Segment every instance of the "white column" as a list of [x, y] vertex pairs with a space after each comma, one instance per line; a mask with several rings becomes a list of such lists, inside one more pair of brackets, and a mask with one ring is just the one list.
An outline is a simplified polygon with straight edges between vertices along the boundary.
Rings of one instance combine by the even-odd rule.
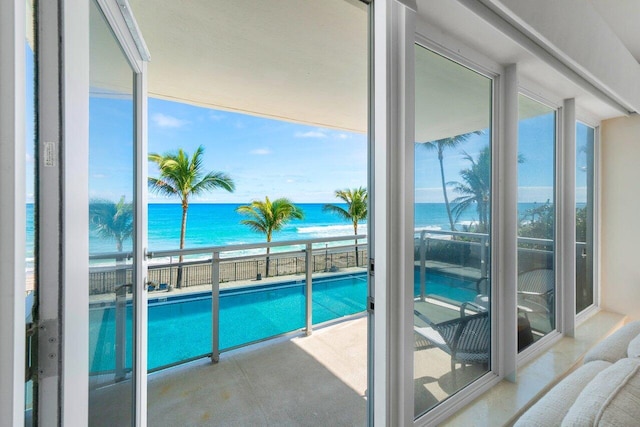
[[497, 297], [494, 297], [495, 310], [494, 319], [494, 329], [499, 357], [498, 368], [499, 376], [515, 382], [517, 358], [517, 228], [518, 164], [518, 79], [517, 64], [506, 66], [504, 76], [501, 80], [502, 85], [501, 108], [503, 120], [499, 127], [500, 137], [498, 147], [494, 147], [494, 153], [498, 153], [497, 170], [497, 181], [493, 184], [498, 216], [493, 219], [494, 229], [493, 253], [497, 255], [493, 257], [496, 263], [493, 267], [497, 280]]
[[12, 427], [24, 424], [25, 344], [25, 244], [26, 237], [25, 154], [25, 37], [25, 1], [1, 1], [0, 6], [0, 201], [0, 269], [3, 278], [0, 284], [0, 426]]
[[395, 0], [376, 0], [373, 4], [373, 69], [375, 77], [373, 83], [373, 133], [370, 137], [373, 143], [370, 161], [370, 168], [374, 185], [370, 191], [374, 225], [369, 227], [373, 232], [375, 253], [369, 256], [375, 259], [374, 290], [375, 305], [373, 347], [368, 350], [373, 352], [373, 424], [378, 425], [409, 425], [413, 423], [413, 347], [410, 341], [413, 336], [412, 320], [413, 284], [413, 218], [414, 72], [414, 16], [416, 8], [414, 1], [409, 7]]
[[576, 294], [575, 290], [576, 282], [576, 262], [575, 193], [575, 166], [576, 134], [575, 99], [566, 99], [563, 104], [562, 113], [562, 132], [557, 144], [558, 150], [557, 174], [558, 180], [557, 187], [559, 191], [557, 217], [557, 223], [558, 261], [559, 271], [557, 276], [560, 280], [556, 284], [556, 290], [559, 300], [556, 306], [557, 313], [556, 317], [558, 330], [565, 335], [573, 337], [575, 326]]

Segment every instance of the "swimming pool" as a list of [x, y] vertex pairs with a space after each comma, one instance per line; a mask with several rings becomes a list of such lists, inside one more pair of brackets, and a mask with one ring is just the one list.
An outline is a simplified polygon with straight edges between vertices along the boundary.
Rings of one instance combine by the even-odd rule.
[[[303, 279], [295, 282], [220, 290], [220, 351], [226, 350], [305, 328], [305, 283]], [[211, 294], [206, 292], [187, 296], [169, 297], [150, 297], [148, 312], [148, 368], [152, 370], [201, 357], [211, 352]], [[318, 278], [313, 280], [313, 325], [365, 311], [367, 276], [365, 272], [324, 278]], [[90, 308], [90, 373], [95, 374], [115, 370], [115, 308], [111, 306]], [[429, 272], [426, 292], [462, 302], [475, 297], [474, 282]], [[419, 294], [419, 272], [415, 273], [414, 293]], [[132, 312], [130, 304], [127, 308], [127, 325], [131, 324]], [[127, 348], [131, 348], [131, 334], [126, 337]], [[126, 366], [131, 367], [131, 360], [126, 360]]]

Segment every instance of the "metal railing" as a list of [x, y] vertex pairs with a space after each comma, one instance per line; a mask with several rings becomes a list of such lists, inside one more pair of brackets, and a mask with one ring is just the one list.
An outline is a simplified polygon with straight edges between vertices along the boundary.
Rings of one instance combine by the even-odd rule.
[[[173, 287], [178, 287], [178, 270], [182, 269], [181, 288], [211, 284], [211, 252], [202, 252], [208, 256], [197, 260], [187, 259], [180, 263], [177, 255], [169, 255], [167, 263], [149, 264], [148, 269], [148, 281]], [[319, 272], [367, 265], [366, 243], [359, 243], [357, 256], [353, 248], [328, 246], [315, 248], [311, 261], [312, 272]], [[89, 295], [113, 293], [119, 284], [132, 282], [132, 264], [117, 264], [102, 267], [98, 266], [91, 267], [89, 277]], [[266, 277], [266, 265], [265, 256], [255, 256], [244, 259], [229, 257], [221, 258], [219, 275], [221, 283], [255, 279], [259, 277]], [[271, 253], [269, 277], [305, 274], [307, 267], [307, 257], [299, 251]], [[90, 256], [91, 261], [112, 260], [117, 256], [125, 260], [129, 254], [117, 253], [105, 253]], [[160, 252], [151, 253], [155, 259], [160, 257]], [[327, 243], [335, 241], [333, 237]]]
[[[170, 264], [149, 265], [149, 275], [153, 281], [152, 272], [169, 268], [164, 274], [172, 275], [177, 268], [183, 268], [183, 279], [191, 286], [205, 284], [211, 287], [211, 358], [213, 362], [219, 361], [220, 347], [220, 284], [225, 281], [233, 281], [240, 276], [253, 281], [262, 280], [261, 273], [271, 277], [293, 274], [305, 274], [304, 297], [305, 320], [303, 329], [308, 336], [312, 333], [313, 323], [313, 273], [321, 271], [334, 272], [338, 270], [334, 264], [346, 261], [340, 267], [351, 266], [350, 262], [366, 268], [366, 235], [356, 235], [278, 242], [204, 247], [193, 249], [152, 251], [147, 254], [149, 259], [168, 258]], [[108, 277], [109, 281], [97, 287], [93, 284], [90, 289], [116, 294], [115, 312], [116, 352], [115, 381], [124, 378], [127, 372], [124, 361], [126, 310], [127, 294], [132, 282], [132, 265], [123, 263], [131, 259], [131, 254], [119, 252], [92, 255], [90, 259], [95, 261], [116, 259], [116, 265], [91, 268], [91, 274]], [[208, 255], [203, 259], [173, 264], [173, 257], [200, 255]], [[295, 269], [281, 269], [280, 264], [286, 262], [295, 264]], [[245, 265], [251, 265], [265, 267], [270, 264], [274, 267], [267, 269], [247, 269]], [[266, 253], [266, 248], [282, 248], [294, 250]], [[238, 251], [260, 251], [262, 253], [238, 254]], [[197, 280], [191, 280], [190, 274], [197, 276]], [[354, 252], [358, 254], [359, 262], [355, 259]], [[348, 244], [339, 244], [342, 242], [355, 242]], [[226, 276], [223, 268], [227, 269]], [[234, 273], [229, 273], [230, 268]]]
[[[490, 237], [488, 234], [464, 232], [424, 229], [416, 229], [415, 232], [419, 234], [418, 250], [419, 268], [420, 279], [419, 280], [420, 288], [419, 295], [421, 302], [426, 299], [427, 291], [426, 287], [427, 279], [427, 270], [426, 266], [429, 253], [434, 245], [446, 245], [450, 246], [449, 252], [460, 257], [458, 264], [462, 266], [469, 265], [479, 268], [480, 273], [480, 277], [487, 277], [488, 273], [489, 242]], [[457, 240], [451, 239], [443, 239], [443, 237], [457, 237]], [[435, 258], [429, 256], [429, 260]]]
[[[419, 261], [420, 287], [419, 294], [420, 299], [424, 301], [427, 294], [426, 286], [427, 282], [427, 261], [440, 261], [461, 267], [470, 267], [478, 270], [478, 278], [489, 278], [490, 238], [489, 234], [440, 230], [434, 230], [426, 228], [419, 228], [414, 231], [418, 236], [416, 245], [418, 253], [416, 254]], [[549, 239], [518, 237], [518, 254], [519, 270], [526, 271], [538, 268], [553, 268], [553, 253], [555, 246], [554, 241]]]
[[[246, 286], [256, 286], [259, 272], [265, 272], [267, 257], [271, 264], [270, 277], [292, 274], [304, 274], [304, 322], [302, 328], [289, 331], [302, 330], [309, 335], [313, 332], [313, 273], [322, 271], [330, 272], [335, 260], [355, 252], [354, 240], [358, 240], [358, 253], [361, 258], [360, 266], [366, 267], [366, 235], [360, 235], [243, 245], [214, 246], [194, 249], [153, 251], [148, 254], [150, 259], [169, 258], [169, 264], [149, 265], [149, 273], [156, 271], [172, 276], [177, 268], [191, 269], [190, 273], [182, 275], [186, 286], [209, 285], [211, 293], [211, 359], [217, 363], [220, 353], [220, 283], [237, 280], [240, 276], [252, 280]], [[476, 269], [479, 277], [489, 277], [490, 236], [486, 234], [423, 229], [417, 229], [417, 258], [420, 262], [420, 276], [419, 293], [423, 300], [427, 294], [427, 262], [434, 259], [433, 254], [443, 256], [442, 245], [448, 245], [448, 251], [458, 255], [462, 261], [451, 266], [464, 265], [470, 267], [469, 271]], [[124, 353], [120, 354], [124, 346], [124, 323], [128, 289], [125, 285], [112, 290], [116, 295], [116, 322], [117, 342], [123, 341], [116, 349], [116, 376], [123, 379], [127, 374]], [[112, 276], [120, 285], [130, 283], [131, 265], [122, 263], [131, 258], [129, 254], [118, 252], [91, 256], [93, 260], [117, 260], [115, 265], [108, 267], [92, 267], [95, 273]], [[553, 242], [545, 239], [518, 238], [520, 250], [532, 251], [540, 254], [543, 261], [552, 251], [539, 248], [553, 248]], [[172, 259], [181, 256], [206, 255], [205, 259], [185, 261], [181, 263], [173, 263]], [[295, 263], [295, 269], [280, 269], [279, 265], [286, 262]], [[284, 251], [266, 254], [266, 247], [288, 249]], [[237, 251], [260, 250], [262, 253], [241, 254]], [[264, 269], [249, 269], [247, 265], [259, 266]], [[225, 349], [236, 348], [225, 345]], [[277, 334], [262, 339], [269, 339]]]
[[[223, 260], [226, 262], [241, 261], [263, 257], [267, 259], [267, 264], [272, 259], [295, 256], [304, 256], [305, 262], [305, 335], [311, 335], [313, 322], [313, 294], [312, 290], [313, 276], [313, 251], [325, 253], [325, 258], [328, 254], [328, 247], [314, 249], [312, 245], [325, 244], [335, 242], [359, 240], [366, 240], [366, 234], [357, 236], [349, 236], [290, 241], [236, 245], [218, 246], [194, 249], [158, 251], [148, 253], [149, 258], [196, 255], [211, 253], [211, 264], [212, 326], [212, 339], [211, 358], [214, 363], [219, 362], [220, 348], [220, 336], [219, 332], [220, 318], [220, 267]], [[290, 246], [305, 246], [302, 250], [257, 255], [253, 254], [247, 255], [233, 256], [222, 258], [220, 254], [232, 252]], [[366, 247], [366, 243], [359, 243], [355, 245], [344, 245], [336, 247], [331, 247], [332, 251], [362, 247]]]

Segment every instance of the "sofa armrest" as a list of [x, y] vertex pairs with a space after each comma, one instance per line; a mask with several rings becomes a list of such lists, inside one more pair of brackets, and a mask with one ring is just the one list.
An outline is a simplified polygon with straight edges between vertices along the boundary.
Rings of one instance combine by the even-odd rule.
[[614, 363], [623, 358], [627, 357], [628, 348], [629, 344], [636, 336], [640, 335], [640, 321], [636, 321], [627, 324], [603, 340], [586, 353], [584, 357], [584, 362], [586, 363], [598, 360], [602, 360]]

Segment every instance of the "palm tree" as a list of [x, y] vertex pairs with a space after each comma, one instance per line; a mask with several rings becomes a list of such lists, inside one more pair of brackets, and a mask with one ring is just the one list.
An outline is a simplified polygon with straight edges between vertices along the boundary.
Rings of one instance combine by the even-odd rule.
[[[463, 195], [452, 201], [456, 206], [451, 210], [456, 216], [456, 221], [461, 214], [475, 203], [478, 215], [478, 219], [479, 223], [476, 232], [488, 232], [489, 228], [490, 201], [491, 191], [491, 148], [488, 144], [480, 152], [477, 160], [474, 160], [471, 155], [463, 151], [464, 158], [471, 163], [471, 167], [459, 172], [463, 182], [449, 182], [448, 185], [454, 186], [454, 191]], [[520, 164], [525, 162], [525, 157], [519, 153], [517, 162]]]
[[[162, 155], [154, 153], [149, 154], [148, 159], [158, 165], [160, 178], [149, 177], [148, 181], [151, 191], [170, 197], [175, 196], [180, 197], [182, 208], [182, 217], [180, 239], [180, 249], [184, 248], [189, 200], [190, 196], [199, 195], [220, 188], [233, 192], [235, 188], [233, 180], [225, 173], [213, 171], [205, 173], [202, 158], [204, 148], [200, 145], [191, 157], [180, 148], [175, 152], [166, 153]], [[182, 271], [181, 265], [178, 270], [177, 287], [181, 287]], [[184, 256], [180, 255], [179, 262], [181, 264]]]
[[91, 201], [89, 207], [90, 221], [90, 225], [97, 233], [99, 237], [108, 240], [115, 240], [117, 252], [122, 252], [123, 248], [123, 242], [131, 237], [133, 230], [133, 212], [131, 203], [125, 203], [125, 196], [122, 196], [117, 203], [110, 200], [102, 199], [95, 199]]
[[[256, 200], [247, 205], [239, 206], [235, 211], [250, 218], [241, 220], [241, 224], [249, 226], [252, 230], [266, 235], [267, 242], [271, 242], [272, 238], [273, 232], [281, 230], [284, 225], [293, 219], [304, 219], [304, 212], [289, 200], [286, 198], [278, 198], [272, 202], [267, 196], [264, 201]], [[269, 259], [270, 247], [266, 248], [266, 276], [269, 277]]]
[[443, 159], [444, 157], [444, 152], [447, 148], [452, 149], [466, 141], [473, 135], [479, 135], [483, 133], [480, 131], [471, 132], [452, 137], [440, 139], [438, 140], [419, 143], [428, 149], [437, 151], [438, 158], [440, 169], [441, 180], [444, 199], [451, 230], [455, 232], [455, 223], [453, 218], [447, 191], [447, 184], [445, 179]]
[[[367, 218], [367, 197], [368, 197], [366, 188], [360, 187], [355, 189], [335, 190], [335, 196], [347, 204], [347, 208], [331, 204], [325, 204], [322, 210], [334, 213], [340, 216], [344, 219], [352, 222], [354, 231], [354, 236], [358, 234], [358, 222]], [[355, 243], [356, 265], [358, 267], [358, 242], [356, 238]]]
[[[123, 242], [131, 237], [133, 232], [133, 210], [132, 203], [125, 203], [125, 196], [122, 196], [118, 202], [104, 199], [95, 199], [90, 201], [89, 208], [89, 217], [90, 225], [96, 232], [99, 237], [108, 240], [115, 240], [117, 252], [123, 252]], [[117, 267], [115, 271], [116, 277], [116, 283], [119, 285], [125, 284], [127, 280], [127, 268]], [[123, 254], [115, 257], [116, 265], [123, 265], [126, 256]]]
[[457, 198], [452, 202], [457, 205], [452, 209], [457, 218], [466, 210], [475, 204], [477, 210], [479, 223], [477, 232], [487, 232], [489, 223], [491, 180], [491, 153], [489, 145], [482, 149], [476, 162], [468, 153], [463, 152], [466, 159], [472, 163], [470, 167], [459, 172], [463, 182], [453, 182], [448, 184], [453, 185], [456, 192], [463, 195]]

